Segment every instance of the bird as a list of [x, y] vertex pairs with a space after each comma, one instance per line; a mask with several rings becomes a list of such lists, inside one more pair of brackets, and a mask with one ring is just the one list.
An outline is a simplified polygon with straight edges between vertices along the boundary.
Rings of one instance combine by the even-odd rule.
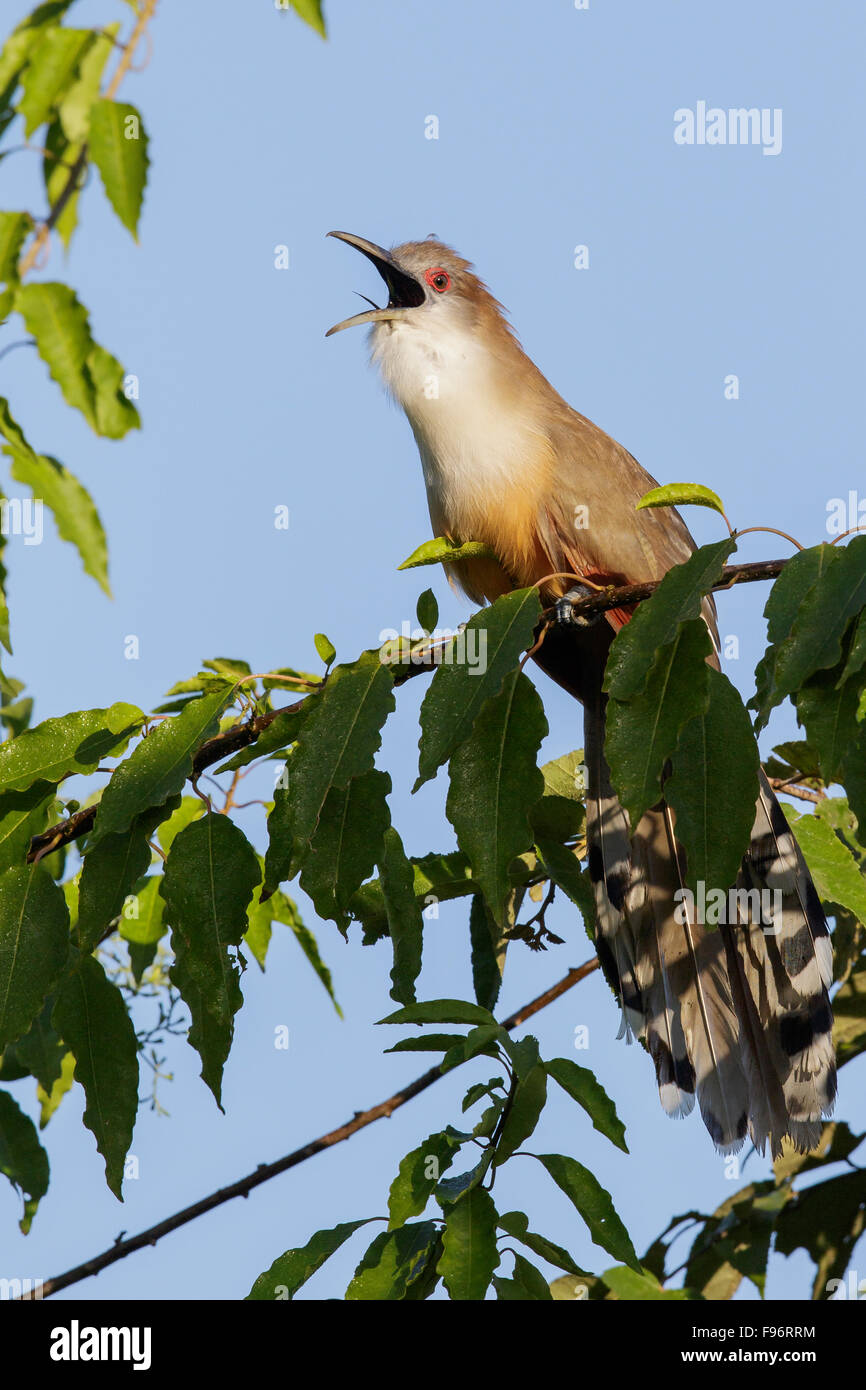
[[[453, 581], [473, 603], [491, 602], [512, 590], [538, 584], [541, 598], [558, 616], [533, 657], [543, 671], [584, 705], [587, 859], [597, 912], [596, 950], [621, 1008], [620, 1036], [639, 1038], [653, 1060], [662, 1107], [670, 1116], [686, 1116], [696, 1104], [718, 1153], [735, 1154], [747, 1140], [776, 1159], [787, 1141], [800, 1153], [815, 1147], [835, 1103], [836, 1075], [829, 990], [833, 975], [832, 947], [822, 904], [784, 813], [762, 770], [751, 838], [735, 886], [777, 892], [773, 932], [751, 919], [711, 926], [682, 910], [685, 862], [672, 810], [662, 799], [633, 826], [617, 798], [605, 756], [605, 665], [612, 641], [632, 612], [616, 608], [591, 624], [569, 621], [573, 599], [599, 586], [657, 581], [692, 554], [696, 544], [676, 509], [636, 509], [657, 481], [611, 436], [568, 404], [524, 351], [503, 309], [465, 258], [434, 237], [385, 248], [352, 233], [330, 232], [373, 263], [388, 291], [388, 300], [333, 325], [326, 337], [356, 325], [369, 325], [370, 358], [411, 426], [421, 461], [433, 533], [454, 542], [481, 541], [489, 552], [448, 565]], [[709, 662], [720, 670], [716, 606], [708, 595], [702, 613], [714, 643]]]

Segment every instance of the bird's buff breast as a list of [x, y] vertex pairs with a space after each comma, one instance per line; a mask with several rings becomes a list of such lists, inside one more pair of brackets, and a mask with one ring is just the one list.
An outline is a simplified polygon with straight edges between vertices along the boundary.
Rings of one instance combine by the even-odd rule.
[[378, 366], [387, 389], [404, 410], [412, 428], [421, 458], [434, 534], [485, 542], [496, 552], [506, 573], [493, 562], [476, 562], [461, 569], [460, 582], [472, 598], [494, 597], [513, 586], [532, 583], [545, 572], [546, 557], [539, 553], [538, 505], [548, 486], [552, 462], [548, 440], [510, 390], [495, 361], [466, 335], [438, 335], [435, 341], [411, 325], [378, 325], [371, 335], [371, 360]]

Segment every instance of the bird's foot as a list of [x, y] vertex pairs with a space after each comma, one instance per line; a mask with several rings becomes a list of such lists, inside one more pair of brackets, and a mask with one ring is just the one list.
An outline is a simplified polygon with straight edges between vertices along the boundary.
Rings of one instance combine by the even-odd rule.
[[588, 628], [594, 626], [604, 614], [583, 615], [575, 614], [573, 606], [575, 602], [592, 596], [598, 591], [583, 584], [578, 583], [568, 590], [566, 594], [556, 601], [555, 608], [556, 621], [557, 625], [567, 628]]

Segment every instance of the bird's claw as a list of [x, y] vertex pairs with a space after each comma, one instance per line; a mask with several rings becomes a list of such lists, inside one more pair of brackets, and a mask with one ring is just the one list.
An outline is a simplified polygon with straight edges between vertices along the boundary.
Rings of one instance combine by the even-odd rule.
[[584, 616], [575, 614], [573, 604], [578, 601], [592, 596], [596, 591], [583, 584], [576, 584], [562, 597], [557, 600], [555, 606], [556, 624], [566, 628], [588, 628], [594, 626], [603, 615], [599, 614]]

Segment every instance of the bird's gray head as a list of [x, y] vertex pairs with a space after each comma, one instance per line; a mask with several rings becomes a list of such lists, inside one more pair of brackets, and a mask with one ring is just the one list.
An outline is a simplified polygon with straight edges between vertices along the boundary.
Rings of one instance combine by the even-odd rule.
[[383, 307], [372, 307], [340, 322], [328, 330], [327, 337], [350, 326], [364, 324], [411, 322], [430, 330], [448, 327], [470, 330], [478, 324], [479, 317], [494, 313], [499, 316], [501, 309], [472, 270], [471, 264], [446, 245], [432, 238], [417, 242], [407, 242], [389, 251], [359, 236], [334, 230], [327, 234], [349, 243], [372, 261], [388, 288], [388, 304]]

